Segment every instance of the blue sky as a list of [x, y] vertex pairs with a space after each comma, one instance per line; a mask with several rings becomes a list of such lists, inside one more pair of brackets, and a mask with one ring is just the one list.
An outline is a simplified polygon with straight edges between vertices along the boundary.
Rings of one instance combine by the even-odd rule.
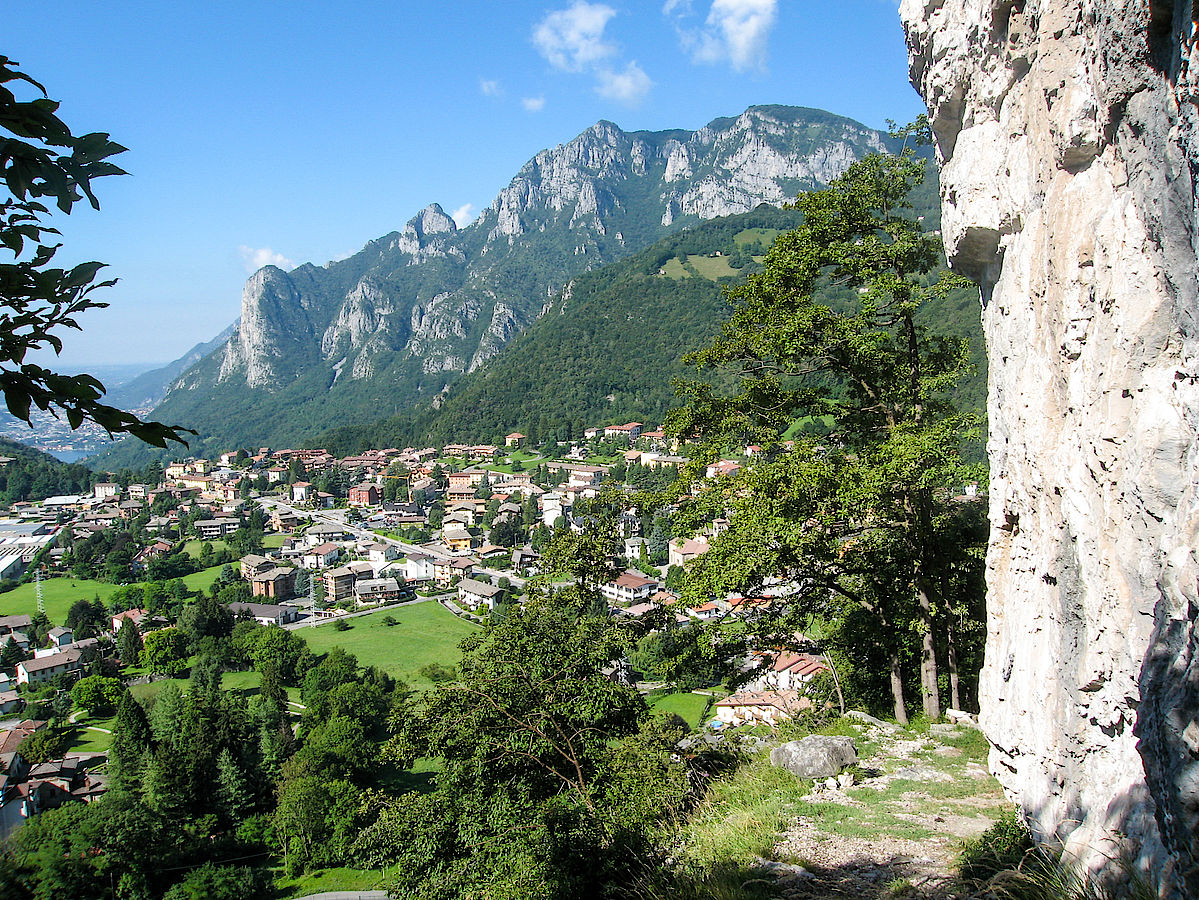
[[84, 333], [66, 335], [62, 365], [167, 361], [216, 334], [239, 315], [242, 282], [259, 264], [327, 263], [398, 227], [429, 202], [438, 202], [463, 223], [482, 209], [535, 152], [568, 140], [601, 118], [627, 129], [695, 128], [763, 102], [818, 107], [882, 128], [887, 118], [908, 121], [924, 109], [907, 81], [905, 47], [894, 0], [668, 0], [385, 2], [330, 3], [265, 0], [97, 3], [93, 0], [7, 0], [0, 51], [45, 85], [74, 132], [106, 131], [131, 150], [116, 159], [132, 176], [98, 181], [101, 212], [81, 207], [63, 222], [63, 262], [99, 258], [121, 282], [104, 297], [112, 306], [83, 316]]

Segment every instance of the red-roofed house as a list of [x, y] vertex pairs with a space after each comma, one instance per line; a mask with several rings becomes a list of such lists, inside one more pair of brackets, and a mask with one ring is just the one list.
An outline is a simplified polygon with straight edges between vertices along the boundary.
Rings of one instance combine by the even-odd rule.
[[601, 594], [612, 602], [629, 604], [647, 600], [659, 587], [659, 582], [638, 572], [627, 570], [614, 581], [600, 585]]
[[820, 673], [829, 671], [828, 666], [820, 656], [788, 650], [753, 652], [746, 661], [747, 668], [757, 673], [752, 681], [747, 682], [745, 687], [750, 690], [802, 691], [804, 686]]

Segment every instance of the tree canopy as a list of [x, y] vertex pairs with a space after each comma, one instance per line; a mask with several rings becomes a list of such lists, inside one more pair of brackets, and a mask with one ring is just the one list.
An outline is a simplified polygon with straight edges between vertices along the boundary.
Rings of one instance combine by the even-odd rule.
[[[831, 624], [865, 611], [869, 629], [857, 635], [857, 646], [879, 649], [889, 678], [896, 717], [905, 722], [904, 667], [916, 637], [925, 713], [940, 715], [937, 633], [953, 648], [950, 609], [962, 610], [958, 591], [976, 603], [982, 592], [963, 572], [978, 570], [977, 531], [962, 525], [964, 507], [951, 499], [986, 473], [964, 462], [963, 449], [980, 424], [952, 407], [952, 389], [968, 368], [966, 341], [937, 333], [921, 320], [922, 308], [963, 281], [941, 268], [940, 239], [924, 232], [905, 199], [925, 169], [910, 156], [872, 155], [853, 165], [826, 190], [802, 195], [796, 204], [805, 217], [802, 226], [779, 237], [766, 259], [765, 269], [729, 293], [735, 310], [712, 345], [689, 357], [698, 366], [734, 374], [738, 388], [725, 396], [700, 380], [679, 385], [687, 405], [671, 414], [669, 430], [701, 444], [683, 484], [677, 521], [692, 530], [730, 512], [730, 524], [692, 570], [684, 591], [694, 600], [758, 591], [773, 580], [787, 615], [767, 620], [773, 632], [757, 636], [768, 645], [784, 642], [814, 614]], [[702, 466], [724, 453], [741, 452], [751, 443], [763, 450], [734, 476], [705, 479]], [[828, 420], [827, 435], [803, 434], [785, 441], [797, 422]], [[842, 302], [829, 303], [830, 288], [841, 289]]]

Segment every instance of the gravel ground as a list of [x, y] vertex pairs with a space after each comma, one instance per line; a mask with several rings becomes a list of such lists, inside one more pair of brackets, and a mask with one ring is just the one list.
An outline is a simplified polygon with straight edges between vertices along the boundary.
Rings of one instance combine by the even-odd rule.
[[[879, 811], [882, 821], [876, 833], [859, 836], [831, 833], [810, 817], [797, 817], [780, 836], [774, 857], [803, 865], [780, 866], [774, 873], [780, 896], [789, 900], [812, 900], [843, 897], [858, 900], [897, 900], [901, 898], [947, 900], [956, 896], [953, 869], [963, 840], [983, 834], [1007, 803], [995, 782], [978, 760], [967, 759], [957, 748], [941, 744], [930, 736], [914, 740], [873, 729], [869, 737], [882, 742], [878, 753], [862, 761], [861, 768], [873, 774], [848, 792], [818, 784], [804, 800]], [[873, 787], [883, 792], [896, 778], [920, 782], [923, 788], [874, 801], [860, 789]], [[892, 833], [914, 825], [933, 833], [930, 837], [916, 840]], [[939, 761], [935, 766], [926, 759], [930, 750]]]

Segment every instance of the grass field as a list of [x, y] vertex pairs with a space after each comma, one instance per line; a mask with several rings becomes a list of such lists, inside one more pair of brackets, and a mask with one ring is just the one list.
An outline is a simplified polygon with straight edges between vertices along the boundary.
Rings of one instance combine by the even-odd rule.
[[738, 247], [760, 242], [764, 247], [770, 247], [782, 232], [778, 229], [756, 228], [748, 228], [736, 234], [734, 240]]
[[110, 748], [113, 734], [95, 730], [87, 726], [94, 726], [111, 732], [116, 717], [95, 718], [86, 716], [78, 719], [75, 723], [78, 729], [76, 738], [69, 747], [70, 752], [105, 752]]
[[[198, 539], [187, 541], [183, 547], [183, 552], [195, 558], [200, 557], [200, 549], [204, 542]], [[213, 553], [228, 549], [227, 543], [222, 540], [211, 541]]]
[[184, 577], [183, 581], [189, 590], [208, 592], [208, 590], [218, 577], [224, 565], [216, 565]]
[[[430, 683], [417, 673], [419, 669], [431, 663], [455, 666], [461, 656], [457, 645], [467, 635], [474, 632], [476, 628], [462, 621], [435, 602], [427, 602], [404, 607], [386, 609], [364, 616], [343, 620], [352, 627], [346, 631], [338, 631], [330, 624], [298, 630], [313, 652], [324, 653], [336, 645], [355, 655], [361, 665], [374, 665], [416, 687], [427, 687]], [[387, 627], [382, 620], [390, 614], [399, 624]]]
[[[729, 264], [728, 257], [710, 257], [703, 255], [689, 255], [686, 264], [700, 276], [712, 281], [728, 277], [738, 277], [743, 273], [739, 270], [733, 269]], [[693, 277], [691, 272], [676, 257], [672, 257], [662, 267], [664, 276], [676, 280]]]
[[706, 695], [690, 693], [667, 694], [650, 700], [650, 707], [659, 712], [677, 714], [695, 729], [699, 728], [705, 719], [705, 715], [711, 698]]
[[[68, 612], [71, 606], [80, 599], [89, 601], [98, 595], [103, 602], [116, 589], [116, 585], [95, 581], [65, 577], [43, 579], [42, 588], [47, 616], [56, 625], [64, 624]], [[33, 615], [37, 608], [35, 583], [21, 585], [9, 592], [0, 595], [0, 616], [23, 614]]]
[[281, 898], [303, 897], [314, 893], [363, 891], [377, 889], [382, 879], [382, 873], [378, 871], [343, 868], [333, 868], [312, 872], [296, 878], [281, 877], [275, 881]]

